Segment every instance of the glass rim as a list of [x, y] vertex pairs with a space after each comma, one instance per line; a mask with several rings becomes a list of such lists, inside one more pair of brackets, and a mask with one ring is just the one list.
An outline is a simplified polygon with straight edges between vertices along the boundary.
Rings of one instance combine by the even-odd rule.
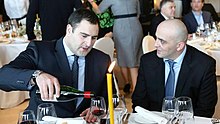
[[179, 96], [181, 97], [177, 97], [176, 100], [179, 101], [191, 101], [191, 98], [187, 96]]

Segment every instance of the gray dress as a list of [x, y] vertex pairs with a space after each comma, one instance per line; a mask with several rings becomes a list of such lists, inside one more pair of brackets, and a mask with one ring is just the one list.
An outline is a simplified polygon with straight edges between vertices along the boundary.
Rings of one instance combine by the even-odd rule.
[[[119, 66], [124, 67], [135, 67], [139, 66], [140, 57], [142, 54], [142, 49], [141, 45], [142, 43], [143, 33], [141, 25], [138, 18], [136, 17], [130, 17], [126, 18], [122, 18], [116, 19], [114, 21], [113, 31], [113, 34], [115, 45], [117, 52], [117, 57]], [[121, 15], [131, 14], [136, 13], [139, 15], [140, 13], [139, 1], [137, 0], [104, 0], [100, 3], [99, 8], [101, 12], [103, 12], [108, 8], [110, 7], [114, 16]]]

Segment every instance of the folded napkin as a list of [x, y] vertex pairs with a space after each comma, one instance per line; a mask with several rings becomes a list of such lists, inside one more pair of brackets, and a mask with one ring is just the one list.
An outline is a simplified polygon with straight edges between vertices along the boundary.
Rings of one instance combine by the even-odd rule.
[[70, 118], [61, 118], [49, 116], [45, 116], [41, 119], [44, 121], [56, 121], [56, 124], [86, 124], [86, 122], [82, 117]]
[[146, 119], [154, 121], [158, 123], [159, 124], [165, 124], [169, 121], [167, 119], [158, 115], [154, 113], [139, 106], [136, 106], [135, 109], [136, 112], [144, 118], [146, 118]]

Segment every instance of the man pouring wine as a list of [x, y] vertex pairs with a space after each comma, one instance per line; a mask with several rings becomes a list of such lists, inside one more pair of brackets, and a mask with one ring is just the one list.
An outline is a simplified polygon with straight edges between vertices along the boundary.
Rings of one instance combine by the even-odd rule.
[[[50, 42], [45, 41], [45, 42], [34, 41], [30, 42], [25, 51], [24, 51], [16, 58], [8, 64], [4, 66], [0, 69], [0, 89], [7, 91], [20, 90], [30, 90], [30, 101], [27, 109], [33, 110], [36, 115], [37, 106], [43, 102], [36, 97], [36, 90], [39, 89], [40, 93], [42, 99], [51, 100], [55, 94], [59, 98], [61, 89], [60, 86], [63, 85], [71, 86], [79, 90], [84, 91], [94, 91], [97, 96], [103, 96], [107, 101], [107, 90], [106, 75], [107, 69], [110, 63], [110, 57], [102, 52], [92, 48], [92, 47], [96, 40], [99, 32], [98, 21], [96, 14], [86, 9], [79, 9], [72, 13], [68, 19], [68, 23], [66, 27], [66, 32], [65, 36], [56, 41]], [[90, 104], [90, 99], [77, 99], [76, 103], [75, 100], [66, 102], [54, 102], [55, 109], [58, 117], [68, 117], [85, 116], [86, 121], [91, 122], [96, 121], [96, 118], [90, 114], [89, 110]]]

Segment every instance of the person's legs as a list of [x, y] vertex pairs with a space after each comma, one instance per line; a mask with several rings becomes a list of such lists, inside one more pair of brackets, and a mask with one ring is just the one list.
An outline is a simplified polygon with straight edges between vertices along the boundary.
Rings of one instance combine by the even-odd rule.
[[138, 68], [137, 67], [135, 68], [129, 68], [132, 82], [132, 93], [134, 90], [136, 85], [138, 72]]
[[131, 87], [129, 83], [128, 71], [129, 71], [127, 67], [121, 67], [121, 70], [122, 76], [126, 84], [125, 85], [123, 89], [124, 92], [130, 92], [130, 87]]

